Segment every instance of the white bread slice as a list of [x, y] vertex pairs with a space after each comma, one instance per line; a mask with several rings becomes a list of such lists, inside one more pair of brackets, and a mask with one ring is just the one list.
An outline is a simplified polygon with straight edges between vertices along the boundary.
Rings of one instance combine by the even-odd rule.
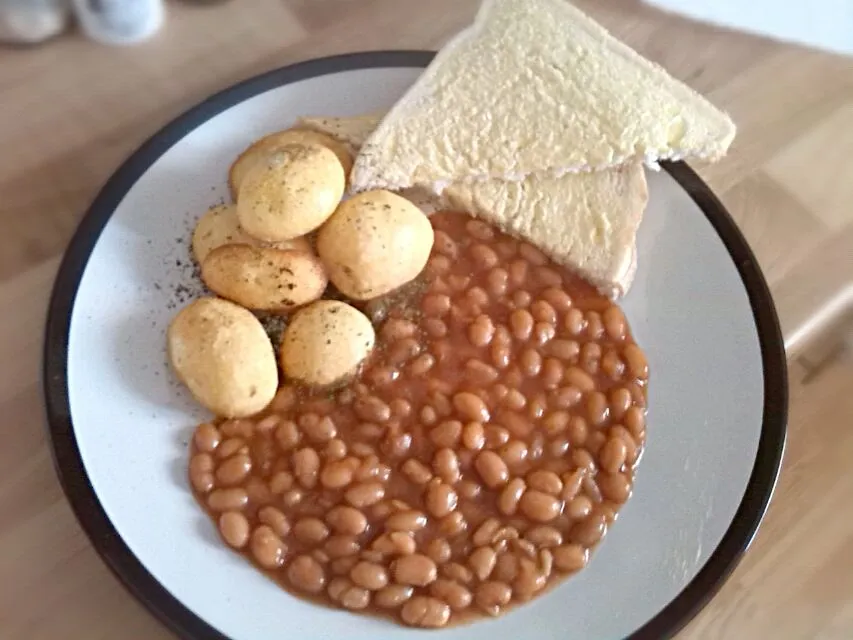
[[[635, 162], [607, 171], [569, 174], [559, 177], [532, 175], [517, 183], [494, 179], [473, 183], [449, 184], [439, 197], [418, 185], [400, 192], [428, 213], [444, 209], [464, 212], [488, 221], [517, 237], [527, 240], [542, 250], [557, 262], [570, 268], [613, 299], [623, 296], [629, 289], [636, 271], [636, 235], [648, 198], [645, 174], [640, 163]], [[330, 135], [347, 145], [356, 153], [381, 118], [381, 114], [354, 118], [301, 118], [297, 125]]]
[[379, 188], [398, 190], [415, 184], [432, 185], [438, 193], [444, 184], [495, 178], [518, 181], [530, 173], [560, 174], [609, 168], [636, 159], [655, 167], [658, 160], [687, 158], [716, 159], [726, 153], [736, 131], [731, 119], [704, 98], [610, 35], [607, 31], [565, 0], [484, 0], [473, 25], [452, 39], [437, 55], [417, 81], [394, 106], [366, 142], [353, 167], [350, 180], [355, 191]]

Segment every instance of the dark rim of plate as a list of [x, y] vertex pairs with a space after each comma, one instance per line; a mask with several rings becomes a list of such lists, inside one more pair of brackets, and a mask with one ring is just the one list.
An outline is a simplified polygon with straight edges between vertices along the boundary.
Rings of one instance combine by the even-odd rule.
[[[54, 285], [47, 320], [43, 360], [43, 380], [48, 426], [54, 462], [62, 487], [76, 515], [95, 548], [131, 593], [181, 638], [189, 640], [229, 640], [222, 634], [188, 609], [148, 572], [122, 539], [97, 498], [83, 463], [73, 429], [67, 384], [68, 344], [74, 303], [86, 264], [104, 227], [127, 192], [160, 156], [195, 128], [225, 110], [263, 92], [306, 79], [344, 71], [373, 68], [426, 67], [435, 53], [427, 51], [375, 51], [334, 56], [298, 63], [257, 76], [218, 93], [178, 117], [143, 144], [106, 183], [81, 222], [65, 254]], [[628, 637], [632, 640], [654, 640], [671, 637], [698, 613], [725, 582], [749, 546], [770, 501], [782, 459], [786, 435], [788, 406], [787, 368], [781, 332], [772, 298], [754, 255], [729, 213], [699, 176], [684, 163], [666, 163], [663, 168], [686, 190], [708, 219], [727, 248], [739, 272], [749, 298], [759, 338], [764, 378], [763, 422], [756, 459], [743, 499], [721, 542], [698, 573], [668, 605]]]

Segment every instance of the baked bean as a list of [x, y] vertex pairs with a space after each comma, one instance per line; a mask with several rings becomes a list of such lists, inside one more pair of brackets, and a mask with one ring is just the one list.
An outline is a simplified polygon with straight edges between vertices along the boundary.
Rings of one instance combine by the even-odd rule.
[[478, 422], [470, 422], [463, 427], [461, 438], [463, 444], [468, 450], [475, 451], [482, 449], [485, 444], [485, 433], [483, 425]]
[[427, 335], [433, 338], [441, 338], [447, 335], [448, 331], [446, 323], [437, 318], [426, 318], [422, 324]]
[[424, 314], [428, 316], [440, 317], [445, 315], [451, 309], [451, 301], [448, 295], [442, 294], [428, 294], [422, 299], [421, 307]]
[[581, 416], [573, 416], [568, 420], [567, 433], [569, 441], [573, 447], [580, 447], [584, 446], [587, 440], [589, 432], [587, 423]]
[[399, 531], [413, 533], [419, 531], [425, 527], [427, 523], [427, 517], [422, 512], [414, 510], [405, 510], [396, 513], [388, 517], [385, 522], [385, 528], [390, 531]]
[[550, 325], [555, 325], [557, 321], [557, 314], [554, 308], [546, 300], [536, 300], [531, 304], [530, 311], [536, 321], [546, 323]]
[[492, 363], [499, 369], [504, 369], [509, 366], [511, 358], [511, 351], [509, 346], [501, 343], [493, 342], [490, 349]]
[[549, 287], [542, 291], [540, 295], [542, 299], [546, 301], [555, 309], [559, 312], [563, 312], [566, 311], [572, 307], [572, 300], [568, 293], [557, 287]]
[[291, 508], [301, 503], [304, 497], [304, 492], [299, 489], [290, 489], [282, 494], [281, 502], [286, 507]]
[[500, 529], [501, 525], [500, 521], [494, 517], [486, 519], [476, 530], [472, 537], [472, 542], [477, 546], [481, 546], [491, 544], [494, 540], [495, 536]]
[[516, 468], [522, 464], [527, 458], [529, 453], [527, 445], [522, 440], [511, 440], [502, 447], [499, 452], [500, 457], [509, 468]]
[[[347, 445], [343, 440], [336, 438], [327, 443], [324, 453], [327, 460], [333, 460], [331, 461], [341, 460], [347, 456]], [[362, 450], [361, 447], [368, 447], [372, 452], [372, 447], [363, 443], [354, 443], [354, 449], [353, 453], [357, 455], [366, 455], [365, 453], [359, 454], [357, 450]]]
[[503, 399], [503, 405], [514, 411], [518, 411], [524, 409], [527, 403], [527, 400], [523, 394], [516, 389], [508, 389], [506, 394]]
[[399, 458], [405, 456], [411, 447], [413, 439], [411, 433], [390, 433], [383, 440], [380, 446], [383, 453], [390, 458]]
[[519, 508], [521, 512], [532, 520], [538, 522], [548, 522], [556, 518], [561, 512], [563, 505], [562, 501], [556, 497], [536, 490], [527, 490], [521, 497], [519, 503]]
[[403, 531], [389, 531], [378, 536], [371, 546], [372, 549], [388, 555], [408, 555], [414, 553], [416, 549], [416, 543], [411, 534]]
[[419, 415], [421, 423], [427, 426], [433, 425], [438, 421], [438, 416], [435, 410], [432, 406], [426, 405], [421, 408]]
[[597, 477], [589, 473], [585, 475], [585, 476], [582, 482], [582, 488], [585, 494], [595, 503], [600, 503], [603, 498], [597, 483]]
[[481, 270], [491, 269], [497, 265], [499, 261], [498, 255], [490, 246], [483, 244], [475, 244], [470, 247], [469, 252], [472, 259], [476, 267]]
[[214, 468], [215, 464], [212, 456], [207, 453], [198, 453], [191, 458], [189, 465], [189, 476], [191, 484], [196, 491], [203, 494], [209, 493], [215, 487]]
[[389, 406], [392, 418], [404, 419], [410, 416], [412, 411], [412, 406], [410, 402], [403, 398], [395, 398], [389, 402]]
[[623, 356], [629, 371], [632, 376], [644, 380], [648, 377], [648, 364], [645, 355], [638, 345], [630, 344], [623, 349]]
[[320, 475], [320, 483], [325, 487], [331, 489], [340, 489], [350, 484], [353, 480], [354, 475], [361, 463], [355, 458], [344, 458], [346, 459], [331, 461], [325, 465]]
[[425, 554], [429, 557], [439, 566], [449, 561], [452, 555], [452, 551], [449, 543], [446, 539], [440, 538], [434, 538], [426, 544], [424, 550]]
[[389, 406], [379, 398], [374, 396], [363, 396], [356, 399], [353, 404], [353, 408], [358, 418], [364, 421], [378, 423], [383, 423], [388, 421], [391, 416], [391, 411]]
[[382, 500], [385, 495], [385, 488], [381, 482], [364, 482], [355, 485], [348, 488], [344, 495], [345, 499], [354, 507], [359, 509], [373, 505]]
[[626, 502], [631, 494], [631, 483], [628, 477], [622, 473], [599, 473], [596, 479], [603, 498], [618, 504], [622, 504]]
[[563, 485], [563, 489], [561, 493], [561, 497], [568, 505], [579, 493], [584, 479], [588, 471], [585, 467], [581, 467], [570, 473], [567, 473], [562, 476]]
[[323, 521], [315, 517], [304, 517], [294, 523], [293, 530], [293, 535], [301, 542], [308, 544], [317, 544], [324, 541], [329, 535], [329, 529]]
[[521, 258], [512, 261], [509, 265], [509, 277], [510, 281], [514, 286], [519, 287], [525, 283], [527, 279], [529, 271], [529, 263], [525, 260]]
[[455, 241], [445, 232], [437, 229], [434, 233], [434, 241], [433, 246], [435, 251], [452, 259], [456, 259], [458, 255], [458, 247]]
[[495, 425], [489, 425], [484, 428], [484, 447], [491, 449], [496, 449], [510, 441], [510, 433], [508, 429]]
[[389, 609], [397, 608], [401, 606], [412, 597], [414, 590], [412, 586], [392, 584], [383, 588], [376, 592], [373, 602], [379, 607]]
[[229, 511], [221, 514], [218, 521], [219, 530], [222, 537], [228, 545], [236, 549], [242, 548], [247, 544], [250, 534], [250, 527], [248, 519], [241, 512]]
[[625, 370], [625, 366], [616, 352], [612, 350], [608, 350], [603, 356], [601, 362], [601, 371], [613, 381], [617, 381], [621, 379]]
[[509, 280], [509, 275], [507, 271], [500, 267], [492, 268], [486, 278], [487, 285], [491, 294], [496, 297], [500, 297], [506, 294]]
[[318, 478], [320, 463], [319, 456], [315, 450], [307, 447], [299, 450], [293, 454], [292, 459], [293, 472], [298, 481], [306, 488], [311, 489], [316, 485]]
[[589, 497], [585, 495], [577, 495], [566, 504], [566, 512], [571, 520], [581, 520], [589, 516], [593, 508], [593, 504]]
[[476, 470], [488, 487], [493, 488], [502, 486], [508, 481], [509, 473], [506, 463], [498, 454], [492, 451], [480, 451], [475, 459], [474, 465]]
[[276, 569], [283, 565], [287, 548], [284, 542], [275, 533], [268, 525], [259, 525], [252, 533], [250, 538], [249, 547], [253, 557], [260, 566], [267, 569]]
[[625, 444], [626, 450], [625, 462], [629, 465], [634, 465], [638, 459], [639, 453], [639, 447], [630, 432], [624, 427], [620, 425], [615, 425], [610, 428], [610, 435], [611, 437], [620, 439]]
[[468, 336], [471, 344], [477, 347], [483, 347], [488, 345], [491, 341], [494, 335], [495, 329], [493, 322], [488, 315], [480, 314], [468, 328]]
[[357, 557], [351, 556], [342, 557], [336, 558], [330, 562], [329, 566], [331, 573], [337, 576], [347, 576], [352, 569], [359, 560]]
[[215, 489], [208, 494], [207, 501], [208, 508], [213, 512], [236, 511], [242, 509], [248, 505], [249, 499], [248, 495], [245, 489], [241, 488], [228, 488], [226, 489]]
[[483, 583], [476, 589], [475, 600], [479, 607], [490, 615], [495, 616], [499, 614], [502, 607], [508, 604], [512, 596], [512, 589], [508, 584], [497, 581], [489, 581]]
[[437, 475], [441, 477], [446, 483], [453, 484], [459, 480], [460, 475], [459, 462], [458, 457], [454, 450], [449, 448], [443, 448], [436, 451], [433, 458], [433, 469]]
[[465, 366], [465, 375], [468, 381], [477, 386], [484, 386], [494, 382], [498, 379], [499, 373], [496, 368], [481, 361], [472, 359], [467, 362]]
[[579, 336], [586, 329], [587, 321], [582, 311], [576, 308], [570, 308], [566, 313], [564, 320], [564, 327], [571, 336]]
[[327, 415], [314, 423], [310, 426], [303, 427], [303, 431], [308, 438], [316, 442], [327, 442], [337, 436], [337, 428], [333, 421]]
[[439, 417], [444, 417], [449, 416], [452, 412], [452, 405], [450, 400], [446, 394], [438, 391], [434, 391], [430, 394], [429, 399], [436, 412]]
[[563, 488], [563, 483], [559, 476], [554, 472], [540, 469], [541, 470], [535, 470], [527, 474], [526, 478], [527, 484], [530, 488], [550, 494], [559, 496]]
[[519, 567], [518, 574], [512, 585], [515, 595], [519, 600], [524, 601], [528, 600], [545, 587], [547, 578], [540, 570], [536, 563], [530, 558], [521, 558], [519, 561]]
[[370, 591], [358, 586], [352, 585], [347, 588], [340, 596], [340, 602], [343, 607], [352, 610], [361, 610], [366, 608], [370, 602]]
[[196, 429], [193, 440], [196, 448], [199, 452], [206, 453], [212, 453], [219, 445], [221, 441], [221, 434], [212, 424], [206, 423], [202, 423]]
[[554, 458], [561, 459], [566, 455], [569, 449], [570, 445], [568, 438], [562, 437], [564, 438], [558, 438], [553, 440], [548, 443], [548, 455]]
[[[571, 461], [575, 468], [585, 468], [588, 472], [588, 474], [593, 474], [597, 471], [597, 466], [593, 457], [586, 449], [576, 448], [571, 451]], [[586, 479], [586, 474], [583, 479]]]
[[610, 415], [614, 420], [621, 420], [625, 414], [632, 405], [633, 401], [630, 391], [625, 388], [616, 388], [610, 391], [609, 399]]
[[401, 618], [407, 625], [426, 628], [437, 628], [445, 626], [449, 620], [450, 616], [450, 607], [445, 603], [437, 598], [422, 596], [415, 596], [406, 601], [401, 608]]
[[445, 579], [438, 579], [429, 586], [430, 594], [442, 601], [446, 602], [451, 609], [455, 611], [462, 611], [469, 607], [472, 601], [472, 594], [465, 586], [453, 580]]
[[466, 231], [474, 238], [483, 242], [493, 240], [495, 236], [495, 232], [491, 225], [479, 220], [471, 219], [466, 224]]
[[252, 421], [247, 419], [234, 419], [230, 420], [226, 420], [220, 424], [220, 431], [225, 438], [240, 437], [244, 439], [248, 439], [252, 437], [254, 430], [254, 425]]
[[409, 371], [412, 375], [419, 376], [423, 375], [430, 371], [435, 364], [435, 357], [429, 353], [422, 353], [411, 362], [409, 366]]
[[357, 509], [349, 506], [340, 505], [330, 509], [326, 515], [326, 521], [332, 529], [341, 534], [358, 535], [364, 532], [367, 528], [367, 520], [363, 513]]
[[439, 530], [442, 534], [453, 537], [458, 535], [467, 530], [468, 524], [462, 513], [458, 511], [455, 511], [442, 519], [439, 524]]
[[518, 507], [519, 500], [526, 489], [526, 484], [522, 478], [513, 478], [503, 489], [498, 498], [498, 508], [500, 512], [506, 515], [514, 515]]
[[546, 358], [543, 363], [542, 370], [541, 381], [543, 388], [550, 390], [557, 388], [563, 379], [564, 373], [564, 368], [561, 362], [554, 358]]
[[355, 585], [373, 591], [377, 591], [387, 586], [389, 581], [387, 569], [382, 565], [372, 562], [363, 561], [356, 564], [350, 572], [350, 578]]
[[535, 377], [540, 373], [542, 366], [542, 358], [538, 351], [529, 347], [521, 353], [520, 360], [520, 366], [525, 375], [529, 377]]
[[482, 399], [473, 393], [469, 392], [461, 392], [453, 395], [453, 405], [458, 414], [467, 421], [475, 421], [483, 423], [488, 422], [490, 418], [490, 414], [488, 408]]
[[617, 436], [611, 436], [599, 452], [599, 459], [602, 469], [610, 473], [616, 473], [620, 471], [626, 462], [627, 456], [627, 445], [623, 439]]
[[547, 397], [545, 393], [537, 393], [530, 401], [528, 405], [528, 415], [533, 419], [541, 419], [548, 407]]
[[331, 599], [337, 602], [340, 602], [341, 598], [346, 591], [353, 586], [352, 582], [347, 578], [341, 577], [337, 577], [328, 582], [327, 593]]
[[624, 425], [634, 438], [640, 439], [644, 436], [646, 423], [646, 419], [645, 412], [639, 407], [633, 406], [626, 411], [622, 421]]
[[575, 340], [565, 339], [553, 339], [546, 345], [544, 350], [546, 354], [567, 362], [574, 362], [578, 356], [580, 351], [580, 345]]
[[621, 341], [625, 339], [627, 326], [625, 316], [619, 307], [615, 305], [611, 305], [602, 313], [602, 320], [607, 334], [612, 340]]
[[261, 434], [268, 434], [272, 433], [281, 421], [281, 417], [274, 414], [265, 417], [256, 423], [255, 428], [256, 433]]
[[422, 346], [418, 340], [414, 338], [405, 338], [395, 343], [387, 349], [385, 358], [391, 365], [398, 366], [402, 365], [411, 360], [420, 354], [422, 350]]
[[418, 460], [411, 458], [401, 465], [401, 471], [413, 482], [417, 484], [425, 484], [431, 480], [433, 476], [432, 472], [428, 467]]
[[486, 580], [492, 572], [495, 566], [497, 558], [496, 552], [490, 546], [481, 546], [474, 550], [470, 555], [468, 561], [471, 568], [475, 576], [481, 581]]
[[577, 405], [582, 398], [582, 393], [576, 388], [572, 386], [564, 386], [555, 390], [549, 394], [549, 402], [552, 407], [556, 409], [568, 409]]
[[423, 554], [416, 553], [408, 555], [401, 556], [393, 563], [392, 567], [394, 579], [398, 584], [403, 584], [422, 587], [427, 585], [434, 581], [437, 577], [437, 565], [432, 559]]
[[258, 520], [272, 529], [275, 534], [282, 538], [286, 537], [291, 529], [290, 524], [285, 514], [278, 509], [272, 506], [264, 506], [258, 512]]
[[585, 393], [591, 392], [595, 390], [595, 383], [593, 379], [588, 373], [576, 366], [572, 366], [567, 369], [565, 375], [565, 381], [582, 392]]
[[322, 592], [326, 583], [326, 577], [323, 568], [317, 560], [310, 556], [306, 555], [300, 555], [292, 560], [287, 570], [287, 577], [290, 583], [298, 590], [313, 594]]
[[550, 413], [545, 417], [542, 423], [542, 427], [545, 433], [549, 437], [553, 437], [566, 431], [569, 425], [571, 418], [570, 414], [566, 411], [562, 410], [557, 410]]
[[413, 322], [400, 318], [390, 318], [384, 322], [379, 334], [383, 341], [390, 343], [406, 338], [415, 336], [417, 332], [417, 325]]
[[596, 427], [602, 425], [608, 419], [609, 413], [609, 405], [606, 397], [601, 391], [595, 391], [587, 396], [586, 404], [587, 414], [590, 424]]
[[586, 314], [586, 333], [587, 337], [594, 341], [600, 340], [604, 334], [604, 328], [601, 316], [597, 311], [588, 311]]
[[562, 276], [556, 271], [548, 267], [537, 267], [534, 271], [534, 277], [538, 285], [545, 286], [552, 286], [550, 287], [559, 286], [562, 282]]
[[461, 422], [457, 420], [447, 420], [432, 428], [429, 433], [429, 438], [436, 447], [448, 447], [452, 448], [456, 446], [461, 438], [463, 426]]
[[433, 516], [438, 518], [445, 516], [451, 512], [456, 508], [458, 502], [458, 498], [457, 494], [452, 487], [447, 484], [441, 483], [431, 484], [427, 489], [425, 497], [425, 505], [428, 512]]
[[542, 322], [538, 322], [534, 324], [532, 335], [534, 341], [537, 345], [542, 346], [552, 339], [553, 339], [556, 334], [556, 330], [553, 324]]
[[588, 548], [593, 546], [599, 542], [604, 535], [607, 527], [606, 518], [600, 514], [593, 513], [586, 518], [575, 524], [570, 531], [569, 536], [572, 541]]
[[525, 341], [529, 339], [532, 333], [534, 324], [533, 316], [526, 309], [516, 309], [509, 315], [509, 326], [513, 336], [518, 340]]
[[561, 571], [571, 573], [578, 571], [584, 568], [588, 561], [589, 551], [579, 544], [566, 544], [553, 549], [553, 553], [554, 565]]
[[245, 441], [239, 437], [233, 437], [223, 441], [216, 451], [216, 457], [221, 460], [226, 459], [238, 453], [248, 453], [248, 448]]
[[562, 544], [562, 535], [559, 530], [554, 527], [546, 525], [538, 525], [527, 530], [524, 535], [525, 539], [540, 547], [547, 547], [545, 548], [555, 547]]

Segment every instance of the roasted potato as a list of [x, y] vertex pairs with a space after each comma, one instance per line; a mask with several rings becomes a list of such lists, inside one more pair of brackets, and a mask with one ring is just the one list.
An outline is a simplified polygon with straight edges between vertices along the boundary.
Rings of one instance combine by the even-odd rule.
[[201, 278], [211, 291], [248, 309], [260, 311], [286, 311], [306, 304], [321, 297], [328, 283], [324, 268], [318, 257], [303, 251], [284, 250], [268, 247], [254, 247], [246, 245], [226, 245], [210, 251], [201, 266]]
[[425, 267], [434, 241], [433, 228], [424, 213], [408, 200], [388, 191], [378, 190], [358, 194], [340, 204], [336, 211], [320, 230], [317, 237], [317, 251], [328, 271], [330, 280], [345, 295], [354, 300], [368, 300], [383, 295], [413, 280]]
[[317, 144], [328, 148], [336, 155], [343, 169], [345, 176], [349, 175], [353, 162], [352, 156], [346, 146], [331, 137], [318, 132], [300, 129], [289, 129], [268, 135], [256, 141], [240, 154], [229, 170], [228, 182], [232, 197], [236, 202], [240, 185], [247, 174], [258, 161], [266, 158], [277, 149], [290, 144]]
[[209, 297], [194, 301], [178, 313], [169, 326], [167, 334], [168, 356], [177, 375], [199, 402], [217, 415], [230, 418], [251, 416], [262, 410], [271, 402], [278, 388], [278, 373], [274, 350], [260, 322], [251, 312], [225, 300]]
[[254, 165], [241, 183], [237, 200], [237, 215], [240, 226], [247, 233], [257, 239], [266, 242], [278, 242], [302, 236], [315, 230], [332, 214], [342, 198], [345, 186], [344, 170], [336, 156], [328, 148], [317, 145], [294, 145], [282, 147]]
[[212, 207], [199, 219], [194, 230], [192, 238], [192, 248], [193, 254], [198, 264], [202, 264], [209, 253], [213, 250], [221, 246], [237, 244], [245, 244], [253, 246], [270, 246], [279, 249], [312, 252], [311, 244], [306, 238], [302, 237], [282, 242], [265, 244], [251, 237], [240, 228], [236, 213], [236, 205], [225, 204]]
[[280, 349], [280, 363], [285, 376], [311, 386], [326, 386], [341, 382], [355, 375], [361, 364], [369, 355], [375, 345], [375, 332], [370, 320], [358, 310], [344, 302], [328, 300], [320, 300], [295, 313], [284, 333]]

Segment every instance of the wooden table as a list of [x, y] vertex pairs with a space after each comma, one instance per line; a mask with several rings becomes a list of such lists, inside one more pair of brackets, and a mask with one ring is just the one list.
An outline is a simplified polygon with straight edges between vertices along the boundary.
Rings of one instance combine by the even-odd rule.
[[[39, 48], [0, 50], [0, 363], [0, 597], [0, 639], [90, 640], [122, 638], [166, 638], [170, 635], [128, 595], [99, 559], [73, 517], [56, 480], [46, 442], [39, 377], [39, 358], [46, 301], [60, 254], [91, 199], [117, 165], [147, 137], [190, 105], [240, 79], [301, 59], [338, 52], [388, 48], [434, 48], [473, 16], [475, 0], [243, 0], [200, 9], [172, 4], [165, 29], [154, 40], [133, 48], [104, 49], [72, 34]], [[752, 245], [775, 295], [793, 365], [791, 433], [785, 467], [771, 511], [754, 547], [723, 591], [683, 634], [685, 638], [759, 638], [853, 638], [853, 561], [848, 551], [853, 535], [853, 474], [845, 473], [853, 450], [853, 369], [831, 340], [818, 356], [806, 349], [816, 335], [836, 326], [853, 294], [853, 61], [691, 23], [647, 9], [632, 0], [582, 1], [582, 5], [624, 39], [729, 110], [741, 129], [728, 160], [701, 171], [729, 207]]]

